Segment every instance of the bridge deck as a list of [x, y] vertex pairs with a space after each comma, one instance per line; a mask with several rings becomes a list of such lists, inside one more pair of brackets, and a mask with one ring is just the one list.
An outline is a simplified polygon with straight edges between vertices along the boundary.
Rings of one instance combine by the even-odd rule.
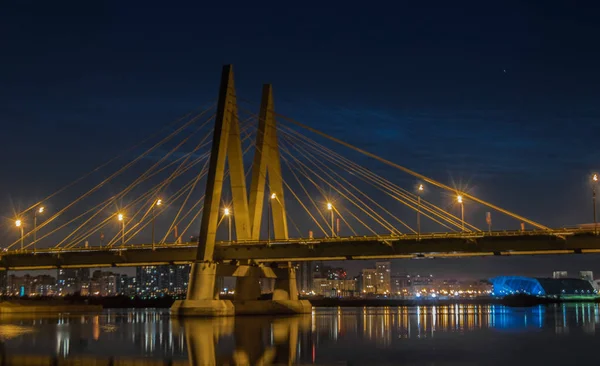
[[[385, 258], [422, 258], [517, 255], [600, 253], [600, 237], [588, 231], [576, 230], [562, 230], [550, 233], [546, 232], [516, 232], [461, 234], [434, 234], [422, 235], [420, 239], [415, 236], [346, 237], [342, 238], [307, 239], [292, 239], [284, 241], [234, 243], [220, 242], [215, 249], [215, 260], [222, 261], [249, 259], [261, 262], [324, 260], [376, 259]], [[4, 251], [0, 257], [0, 269], [11, 270], [64, 268], [75, 267], [102, 267], [177, 264], [191, 263], [196, 259], [197, 243], [155, 245], [144, 244], [109, 248], [99, 248], [47, 249], [34, 251]]]

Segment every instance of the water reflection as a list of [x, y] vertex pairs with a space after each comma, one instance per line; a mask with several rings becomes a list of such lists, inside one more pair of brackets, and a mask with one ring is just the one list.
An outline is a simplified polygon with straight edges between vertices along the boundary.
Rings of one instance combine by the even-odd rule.
[[[471, 345], [479, 344], [480, 349], [499, 341], [516, 343], [520, 333], [531, 339], [545, 339], [538, 345], [534, 343], [528, 347], [546, 347], [543, 343], [558, 338], [565, 339], [595, 336], [600, 320], [598, 304], [585, 303], [523, 308], [511, 308], [495, 305], [465, 305], [367, 308], [318, 308], [309, 315], [293, 317], [246, 317], [201, 319], [171, 319], [167, 311], [155, 310], [133, 311], [108, 311], [102, 314], [73, 316], [66, 314], [53, 317], [14, 317], [0, 316], [0, 365], [72, 364], [76, 361], [85, 364], [94, 360], [121, 365], [238, 365], [348, 362], [352, 360], [360, 364], [361, 354], [392, 361], [400, 349], [408, 360], [435, 356], [438, 351], [456, 358], [464, 357], [458, 350], [477, 352]], [[452, 349], [439, 348], [454, 341]]]

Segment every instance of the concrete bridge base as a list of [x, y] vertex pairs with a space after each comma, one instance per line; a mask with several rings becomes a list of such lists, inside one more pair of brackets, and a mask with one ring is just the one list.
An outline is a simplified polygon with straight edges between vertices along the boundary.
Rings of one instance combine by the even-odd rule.
[[235, 315], [279, 315], [302, 314], [312, 313], [312, 304], [307, 300], [255, 300], [253, 301], [238, 301], [234, 302], [235, 311]]
[[210, 317], [231, 316], [235, 315], [235, 308], [233, 302], [229, 300], [177, 300], [170, 309], [171, 315], [185, 317], [191, 316], [204, 317]]
[[[256, 265], [227, 265], [210, 262], [199, 262], [192, 265], [189, 282], [187, 300], [177, 300], [170, 309], [173, 316], [190, 317], [196, 316], [203, 317], [213, 317], [243, 315], [293, 314], [304, 314], [312, 312], [312, 306], [308, 300], [299, 300], [296, 284], [295, 269], [288, 264], [282, 268], [274, 268]], [[234, 301], [219, 299], [219, 289], [215, 288], [216, 278], [223, 275], [237, 277]], [[261, 300], [260, 278], [275, 278], [275, 284], [271, 300]]]

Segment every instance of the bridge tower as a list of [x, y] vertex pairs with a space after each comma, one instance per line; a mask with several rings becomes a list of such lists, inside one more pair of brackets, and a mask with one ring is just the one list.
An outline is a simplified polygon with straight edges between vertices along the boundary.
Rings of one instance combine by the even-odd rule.
[[[280, 159], [273, 108], [272, 85], [264, 85], [263, 89], [249, 202], [246, 187], [242, 149], [232, 65], [225, 65], [222, 72], [211, 153], [196, 261], [192, 266], [186, 300], [176, 301], [171, 309], [172, 315], [225, 316], [240, 314], [297, 313], [311, 312], [310, 302], [298, 300], [294, 269], [289, 264], [283, 268], [272, 268], [248, 262], [232, 264], [220, 263], [214, 254], [226, 160], [229, 166], [236, 237], [238, 241], [259, 240], [267, 175], [269, 182], [269, 203], [272, 209], [274, 239], [288, 239]], [[234, 301], [219, 299], [219, 290], [215, 285], [217, 276], [237, 276], [236, 293]], [[272, 300], [260, 300], [259, 278], [275, 278], [275, 288]]]

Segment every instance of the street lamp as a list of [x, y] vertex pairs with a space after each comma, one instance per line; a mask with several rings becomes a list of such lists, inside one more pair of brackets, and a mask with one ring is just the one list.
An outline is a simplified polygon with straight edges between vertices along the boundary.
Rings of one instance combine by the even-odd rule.
[[35, 210], [34, 211], [34, 219], [33, 238], [33, 249], [35, 253], [36, 248], [37, 236], [37, 215], [38, 213], [42, 214], [43, 213], [45, 208], [42, 206]]
[[25, 249], [24, 248], [24, 232], [22, 220], [18, 219], [15, 222], [15, 226], [18, 228], [20, 228], [21, 242], [21, 250]]
[[224, 211], [224, 215], [228, 217], [228, 241], [230, 242], [232, 241], [231, 218], [230, 210], [229, 208], [225, 208]]
[[594, 230], [594, 234], [597, 234], [597, 227], [596, 206], [596, 187], [598, 183], [599, 179], [598, 174], [594, 173], [592, 177], [592, 190], [593, 206], [593, 210]]
[[272, 201], [276, 199], [277, 199], [277, 197], [276, 193], [272, 193], [270, 196], [270, 200], [268, 206], [268, 217], [267, 222], [268, 220], [268, 242], [270, 242], [271, 232], [271, 227], [270, 229], [271, 223], [271, 216], [272, 216], [271, 212], [272, 208], [271, 209]]
[[156, 216], [155, 213], [155, 209], [156, 207], [161, 205], [162, 204], [162, 200], [161, 199], [157, 199], [155, 203], [152, 206], [152, 248], [154, 251], [155, 241], [155, 220]]
[[123, 214], [119, 213], [117, 217], [118, 219], [122, 224], [122, 244], [123, 246], [125, 243], [125, 222]]
[[333, 206], [331, 203], [327, 203], [327, 208], [330, 212], [331, 222], [331, 232], [332, 237], [335, 237], [334, 224], [334, 213]]
[[460, 195], [458, 195], [457, 198], [457, 202], [460, 204], [461, 208], [461, 227], [463, 233], [465, 231], [464, 226], [465, 221], [464, 220], [464, 208], [463, 197]]
[[421, 197], [422, 192], [424, 191], [424, 187], [422, 183], [418, 186], [417, 193], [418, 198], [417, 217], [418, 239], [419, 241], [420, 239], [421, 230], [420, 219]]

